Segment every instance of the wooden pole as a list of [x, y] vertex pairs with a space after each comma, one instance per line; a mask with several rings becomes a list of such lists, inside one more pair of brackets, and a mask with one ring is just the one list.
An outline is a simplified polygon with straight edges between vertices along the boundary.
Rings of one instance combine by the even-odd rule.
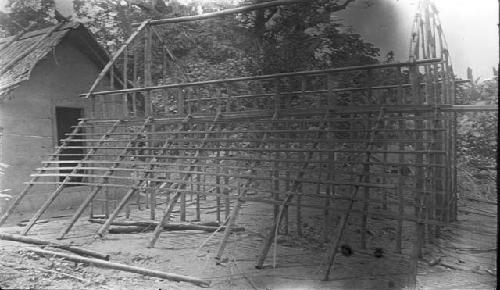
[[241, 192], [240, 189], [240, 185], [238, 181], [238, 198], [229, 217], [229, 219], [226, 230], [225, 229], [224, 235], [221, 241], [219, 248], [215, 257], [216, 261], [219, 261], [222, 256], [224, 250], [228, 241], [230, 233], [231, 233], [231, 229], [233, 229], [241, 206], [245, 201], [244, 199], [246, 194], [246, 189]]
[[[273, 224], [269, 233], [257, 262], [256, 267], [258, 269], [262, 269], [263, 264], [272, 245], [276, 235], [279, 222], [283, 217], [283, 206], [291, 202], [293, 197], [296, 195], [297, 197], [297, 207], [299, 208], [300, 204], [298, 198], [302, 196], [295, 194], [302, 190], [302, 183], [298, 180], [302, 179], [311, 161], [314, 154], [314, 151], [309, 151], [302, 162], [302, 166], [297, 176], [297, 178], [294, 182], [291, 191], [287, 193], [287, 195], [281, 204], [282, 208], [280, 210], [278, 217], [273, 220]], [[325, 114], [324, 122], [326, 122], [329, 112]], [[313, 148], [316, 148], [319, 144], [318, 142], [313, 145]], [[277, 118], [277, 114], [275, 114], [274, 118]], [[299, 218], [297, 222], [300, 222]]]
[[[138, 67], [139, 63], [138, 56], [139, 52], [138, 51], [138, 42], [137, 38], [134, 38], [133, 43], [133, 83], [134, 87], [140, 86], [138, 79]], [[137, 116], [137, 93], [133, 91], [132, 96], [132, 116], [135, 117]]]
[[28, 237], [3, 233], [0, 233], [0, 239], [4, 240], [21, 242], [23, 243], [39, 245], [45, 246], [49, 246], [54, 248], [58, 248], [72, 252], [80, 255], [84, 255], [107, 261], [109, 261], [110, 255], [104, 254], [98, 252], [83, 248], [69, 245], [60, 244], [55, 242]]
[[[347, 208], [341, 220], [335, 239], [331, 245], [329, 252], [327, 266], [323, 280], [324, 281], [328, 281], [331, 270], [334, 263], [335, 257], [343, 237], [343, 234], [347, 225], [350, 214], [357, 194], [360, 187], [356, 185], [352, 187], [350, 198]], [[373, 145], [373, 140], [375, 136], [372, 133], [372, 135], [366, 144], [365, 160], [367, 163], [370, 159], [370, 152]], [[364, 180], [368, 183], [368, 175], [366, 175], [366, 172], [364, 172], [358, 176], [358, 181], [361, 182]], [[381, 107], [379, 115], [377, 120], [380, 120], [384, 113], [383, 107]], [[377, 121], [375, 127], [376, 128], [372, 128], [372, 132], [376, 131], [379, 121]], [[367, 212], [364, 209], [363, 212]]]
[[[123, 55], [123, 73], [122, 77], [123, 83], [123, 89], [127, 89], [128, 87], [128, 57], [129, 59], [128, 52], [128, 48], [127, 46], [124, 50]], [[129, 115], [128, 102], [128, 94], [124, 93], [122, 97], [122, 109], [124, 118], [128, 117]]]
[[210, 281], [205, 280], [188, 276], [171, 273], [169, 273], [153, 270], [149, 270], [144, 268], [117, 263], [108, 262], [97, 259], [86, 258], [74, 255], [67, 254], [39, 249], [35, 248], [25, 248], [26, 250], [40, 254], [44, 256], [61, 258], [67, 260], [79, 263], [83, 263], [92, 265], [98, 267], [106, 268], [123, 271], [140, 274], [146, 276], [155, 277], [172, 281], [183, 282], [187, 282], [202, 287], [209, 287]]
[[[104, 184], [107, 183], [107, 177], [104, 177], [101, 182], [102, 185], [96, 186], [77, 210], [77, 211], [73, 216], [68, 224], [58, 235], [57, 239], [62, 239], [70, 230], [90, 203], [94, 198], [102, 189]], [[142, 133], [142, 131], [146, 129], [148, 124], [153, 120], [151, 118], [147, 118], [144, 122], [143, 126], [136, 135], [135, 138], [130, 138], [127, 147], [123, 149], [121, 153], [117, 158], [110, 169], [105, 173], [105, 176], [109, 176], [113, 173], [115, 168], [117, 168], [125, 157], [128, 151], [130, 150], [129, 147], [136, 142]]]
[[[70, 182], [71, 178], [71, 174], [75, 174], [84, 164], [80, 161], [74, 168], [69, 175], [67, 175], [60, 185], [56, 189], [49, 197], [41, 207], [30, 220], [26, 227], [22, 230], [21, 234], [26, 235], [36, 222], [48, 208], [57, 197], [62, 191], [66, 183]], [[110, 129], [105, 134], [100, 140], [97, 147], [91, 149], [85, 156], [81, 161], [84, 161], [90, 159], [97, 149], [109, 136], [117, 127], [120, 121], [116, 121]]]
[[[219, 174], [221, 169], [220, 168], [220, 161], [215, 161], [216, 163], [216, 169], [215, 167], [216, 173], [215, 181], [216, 187], [216, 192], [218, 195], [216, 198], [216, 220], [217, 222], [221, 222], [221, 200], [219, 196], [221, 191], [220, 184], [220, 176]], [[217, 150], [216, 153], [216, 159], [220, 159], [221, 154], [221, 150]], [[220, 131], [220, 125], [217, 125], [218, 131]], [[220, 147], [220, 143], [217, 143], [216, 147]]]
[[[8, 218], [19, 204], [24, 197], [28, 194], [29, 190], [33, 187], [34, 183], [40, 178], [38, 177], [33, 177], [30, 181], [24, 188], [21, 192], [9, 205], [3, 214], [0, 219], [0, 226], [3, 225]], [[62, 140], [61, 146], [56, 150], [56, 154], [52, 155], [49, 159], [49, 161], [55, 160], [57, 158], [57, 154], [61, 153], [64, 147], [71, 141], [73, 137], [80, 129], [80, 127], [84, 125], [85, 121], [82, 119], [67, 138]], [[39, 170], [38, 169], [38, 173], [43, 173], [48, 166], [47, 166]]]
[[88, 98], [92, 95], [95, 90], [100, 82], [106, 75], [108, 72], [112, 67], [118, 58], [123, 52], [128, 45], [133, 41], [146, 26], [149, 22], [151, 20], [147, 20], [143, 22], [142, 22], [137, 29], [127, 40], [118, 51], [116, 51], [111, 59], [99, 74], [97, 78], [92, 85], [85, 97]]
[[[225, 219], [229, 219], [228, 218], [230, 214], [230, 200], [227, 198], [224, 199], [224, 203], [225, 209], [224, 208], [225, 215]], [[224, 180], [224, 185], [229, 185], [229, 180], [230, 182], [229, 175], [229, 169], [226, 168], [225, 170], [228, 175], [223, 178]], [[223, 190], [223, 194], [226, 195], [230, 195], [230, 188], [228, 187], [224, 187]]]
[[[169, 218], [170, 213], [173, 208], [173, 206], [183, 191], [186, 186], [185, 182], [189, 179], [192, 174], [191, 172], [194, 171], [199, 160], [198, 158], [202, 150], [197, 150], [194, 155], [194, 159], [191, 163], [189, 170], [190, 172], [185, 174], [182, 179], [183, 183], [176, 183], [171, 185], [170, 189], [173, 189], [177, 191], [168, 208], [165, 212], [160, 220], [160, 224], [154, 229], [153, 237], [150, 242], [149, 247], [154, 247], [154, 246], [160, 235], [162, 229], [161, 225], [166, 224]], [[208, 131], [212, 131], [217, 127], [217, 122], [221, 116], [219, 112], [215, 117], [211, 126]], [[204, 147], [209, 134], [210, 133], [206, 132], [203, 141], [198, 148], [200, 149]]]
[[[148, 182], [147, 180], [152, 172], [151, 172], [157, 164], [158, 166], [156, 158], [152, 158], [148, 164], [148, 168], [144, 172], [143, 178], [138, 180], [135, 186], [128, 191], [117, 206], [111, 215], [100, 229], [98, 230], [97, 235], [102, 238], [104, 238], [110, 225], [130, 199], [136, 192], [138, 187]], [[161, 154], [159, 155], [165, 154], [171, 145], [171, 142], [165, 141], [164, 145], [161, 148]], [[184, 127], [186, 123], [181, 123], [179, 127], [179, 131]], [[185, 184], [180, 185], [185, 187]]]
[[[373, 69], [381, 69], [391, 67], [409, 67], [414, 70], [417, 65], [434, 63], [438, 63], [442, 59], [427, 59], [423, 60], [415, 60], [410, 62], [378, 64], [359, 66], [352, 66], [322, 70], [315, 70], [286, 73], [280, 73], [257, 76], [222, 79], [184, 83], [170, 84], [138, 88], [132, 88], [127, 90], [128, 93], [137, 92], [144, 92], [148, 91], [178, 88], [185, 88], [206, 85], [210, 85], [224, 83], [229, 83], [249, 81], [266, 80], [287, 77], [297, 77], [311, 75], [317, 75], [329, 73], [337, 73]], [[109, 91], [93, 92], [92, 95], [99, 96], [112, 94], [123, 93], [123, 90], [118, 90], [114, 91]], [[366, 90], [366, 88], [346, 88], [336, 90], [339, 91]], [[388, 89], [388, 87], [381, 87], [378, 89]], [[84, 94], [79, 96], [87, 96]]]
[[[403, 189], [405, 179], [403, 176], [403, 171], [406, 167], [400, 164], [399, 168], [399, 173], [397, 179], [398, 187], [396, 192], [399, 196], [399, 204], [398, 209], [400, 218], [398, 220], [396, 232], [396, 253], [402, 253], [403, 233], [403, 218], [405, 206], [404, 204], [405, 192]], [[397, 92], [397, 103], [399, 104], [404, 103], [406, 99], [401, 85]], [[403, 83], [402, 77], [400, 69], [396, 69], [396, 77], [399, 85]], [[398, 121], [398, 129], [402, 131], [406, 128], [405, 124], [405, 120], [402, 119]], [[398, 154], [398, 162], [401, 164], [405, 163], [405, 154]], [[401, 152], [405, 150], [405, 143], [401, 142], [398, 142], [398, 148]], [[402, 118], [404, 114], [400, 114]], [[385, 159], [384, 162], [388, 162]]]
[[[144, 41], [144, 79], [146, 87], [152, 86], [152, 33], [151, 26], [147, 25], [145, 32]], [[145, 99], [145, 116], [151, 116], [153, 112], [152, 105], [152, 98], [151, 91], [147, 91]]]
[[[194, 218], [198, 221], [201, 221], [201, 216], [200, 199], [200, 195], [198, 194], [196, 194], [196, 218]], [[201, 191], [201, 174], [199, 173], [196, 176], [196, 182], [198, 183], [196, 186], [197, 193]], [[202, 172], [201, 171], [201, 166], [198, 166], [198, 172]]]
[[[282, 234], [287, 235], [289, 234], [289, 207], [286, 203], [283, 207], [283, 217], [282, 222], [281, 220], [283, 230]], [[285, 183], [284, 188], [285, 186], [285, 191], [288, 192], [290, 191], [290, 180], [290, 172], [289, 170], [285, 170], [285, 178], [288, 180]], [[289, 153], [285, 153], [287, 161], [288, 159], [289, 161], [290, 155]]]

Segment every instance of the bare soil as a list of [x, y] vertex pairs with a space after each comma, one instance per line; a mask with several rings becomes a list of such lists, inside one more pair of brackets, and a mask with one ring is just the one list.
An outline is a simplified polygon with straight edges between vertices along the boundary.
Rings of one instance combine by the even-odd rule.
[[[338, 254], [329, 282], [320, 281], [323, 277], [328, 246], [321, 237], [323, 213], [318, 211], [304, 212], [303, 234], [300, 238], [295, 232], [294, 207], [290, 213], [290, 235], [279, 235], [277, 248], [272, 248], [265, 263], [265, 269], [257, 270], [255, 264], [272, 223], [273, 206], [249, 202], [243, 205], [237, 224], [245, 227], [245, 231], [232, 234], [220, 265], [215, 264], [214, 257], [223, 233], [213, 234], [201, 231], [173, 231], [163, 232], [155, 248], [146, 248], [152, 236], [151, 232], [129, 234], [109, 234], [103, 239], [96, 238], [95, 234], [100, 225], [88, 222], [85, 217], [81, 219], [63, 242], [91, 249], [111, 255], [111, 261], [168, 272], [193, 276], [210, 280], [212, 289], [406, 289], [415, 277], [411, 270], [412, 262], [410, 258], [413, 231], [410, 223], [406, 224], [402, 254], [398, 254], [391, 250], [394, 236], [386, 221], [377, 221], [370, 225], [370, 239], [367, 249], [360, 250], [354, 226], [344, 240], [354, 248], [354, 254], [348, 257]], [[496, 282], [495, 269], [496, 253], [495, 237], [496, 231], [496, 206], [479, 204], [480, 210], [491, 212], [490, 216], [461, 212], [458, 223], [449, 229], [442, 229], [440, 239], [434, 241], [434, 245], [425, 251], [425, 260], [418, 262], [418, 289], [494, 289]], [[0, 288], [6, 289], [198, 289], [195, 285], [182, 282], [174, 282], [127, 272], [100, 268], [53, 258], [41, 257], [23, 248], [31, 246], [16, 242], [0, 241]], [[67, 222], [67, 218], [50, 218], [48, 223], [37, 224], [28, 235], [41, 239], [54, 240], [59, 231]], [[209, 200], [202, 205], [202, 221], [214, 221], [213, 201]], [[11, 224], [2, 228], [2, 232], [17, 233], [22, 229], [13, 223], [23, 218], [14, 216], [10, 218]], [[149, 210], [132, 211], [131, 220], [147, 219]], [[61, 211], [51, 211], [48, 216], [67, 216], [73, 214], [74, 208]], [[385, 255], [379, 259], [373, 256], [374, 247], [385, 247]], [[438, 256], [442, 262], [432, 266], [427, 262]], [[194, 210], [189, 209], [187, 220], [194, 220]], [[479, 224], [485, 231], [472, 232]], [[172, 217], [173, 222], [178, 220], [178, 211]], [[466, 202], [462, 207], [471, 206], [472, 202]]]

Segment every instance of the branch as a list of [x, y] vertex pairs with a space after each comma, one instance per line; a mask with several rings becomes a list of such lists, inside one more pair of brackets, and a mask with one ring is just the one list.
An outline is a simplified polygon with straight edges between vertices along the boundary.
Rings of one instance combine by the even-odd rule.
[[[218, 17], [231, 14], [242, 13], [265, 8], [273, 7], [281, 5], [287, 5], [299, 3], [306, 3], [310, 1], [306, 0], [278, 0], [276, 1], [267, 2], [256, 4], [243, 6], [235, 8], [223, 10], [221, 11], [192, 16], [186, 16], [171, 18], [155, 20], [150, 21], [150, 25], [157, 25], [171, 23], [176, 23], [193, 21], [206, 19]], [[137, 26], [139, 24], [134, 23], [133, 26]], [[348, 0], [348, 2], [355, 1], [353, 0]]]
[[343, 3], [345, 4], [338, 5], [334, 5], [336, 6], [332, 9], [328, 9], [328, 12], [331, 13], [346, 9], [349, 4], [357, 0], [347, 0]]

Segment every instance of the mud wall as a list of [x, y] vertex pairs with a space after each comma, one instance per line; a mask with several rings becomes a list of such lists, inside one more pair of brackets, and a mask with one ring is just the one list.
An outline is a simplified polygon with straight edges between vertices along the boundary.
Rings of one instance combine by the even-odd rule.
[[[41, 161], [47, 159], [49, 154], [53, 153], [58, 142], [55, 114], [56, 106], [60, 107], [81, 108], [85, 117], [91, 117], [92, 104], [89, 100], [78, 97], [88, 90], [100, 71], [99, 67], [69, 41], [63, 40], [55, 49], [53, 53], [49, 54], [37, 64], [31, 73], [30, 80], [23, 82], [19, 87], [12, 91], [10, 99], [0, 104], [0, 126], [4, 129], [0, 156], [4, 159], [0, 161], [9, 165], [0, 183], [0, 188], [11, 189], [10, 194], [15, 196], [21, 192], [24, 186], [23, 182], [29, 181], [29, 175], [36, 168], [41, 166]], [[40, 205], [56, 185], [47, 185], [41, 190], [31, 193], [17, 209], [21, 211], [32, 211]], [[105, 105], [100, 101], [96, 103], [96, 115], [105, 115], [111, 118], [120, 116], [121, 111], [120, 97], [109, 97]], [[56, 202], [55, 206], [65, 207], [79, 203], [82, 198], [81, 194], [63, 194]], [[5, 206], [5, 201], [0, 200], [0, 209]], [[67, 192], [79, 192], [73, 189]], [[109, 85], [109, 80], [102, 82]]]

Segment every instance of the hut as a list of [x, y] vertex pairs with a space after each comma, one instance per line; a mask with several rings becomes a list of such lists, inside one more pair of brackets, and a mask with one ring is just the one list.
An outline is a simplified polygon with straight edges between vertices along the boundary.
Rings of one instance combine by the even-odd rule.
[[[26, 32], [0, 40], [0, 164], [7, 164], [2, 177], [0, 174], [0, 189], [6, 190], [14, 196], [21, 192], [34, 168], [40, 167], [40, 162], [53, 152], [59, 141], [79, 122], [79, 118], [87, 118], [97, 114], [120, 118], [120, 98], [109, 98], [101, 106], [79, 96], [87, 91], [109, 59], [107, 52], [83, 24], [75, 22], [69, 22], [38, 30]], [[47, 192], [38, 192], [29, 198], [29, 204], [34, 206], [46, 198], [46, 194], [55, 188], [47, 185]], [[79, 195], [69, 195], [60, 206], [65, 206], [77, 203], [83, 197]], [[116, 77], [108, 77], [108, 82], [112, 87]], [[78, 149], [66, 153], [79, 154]], [[33, 210], [26, 207], [26, 211]]]

